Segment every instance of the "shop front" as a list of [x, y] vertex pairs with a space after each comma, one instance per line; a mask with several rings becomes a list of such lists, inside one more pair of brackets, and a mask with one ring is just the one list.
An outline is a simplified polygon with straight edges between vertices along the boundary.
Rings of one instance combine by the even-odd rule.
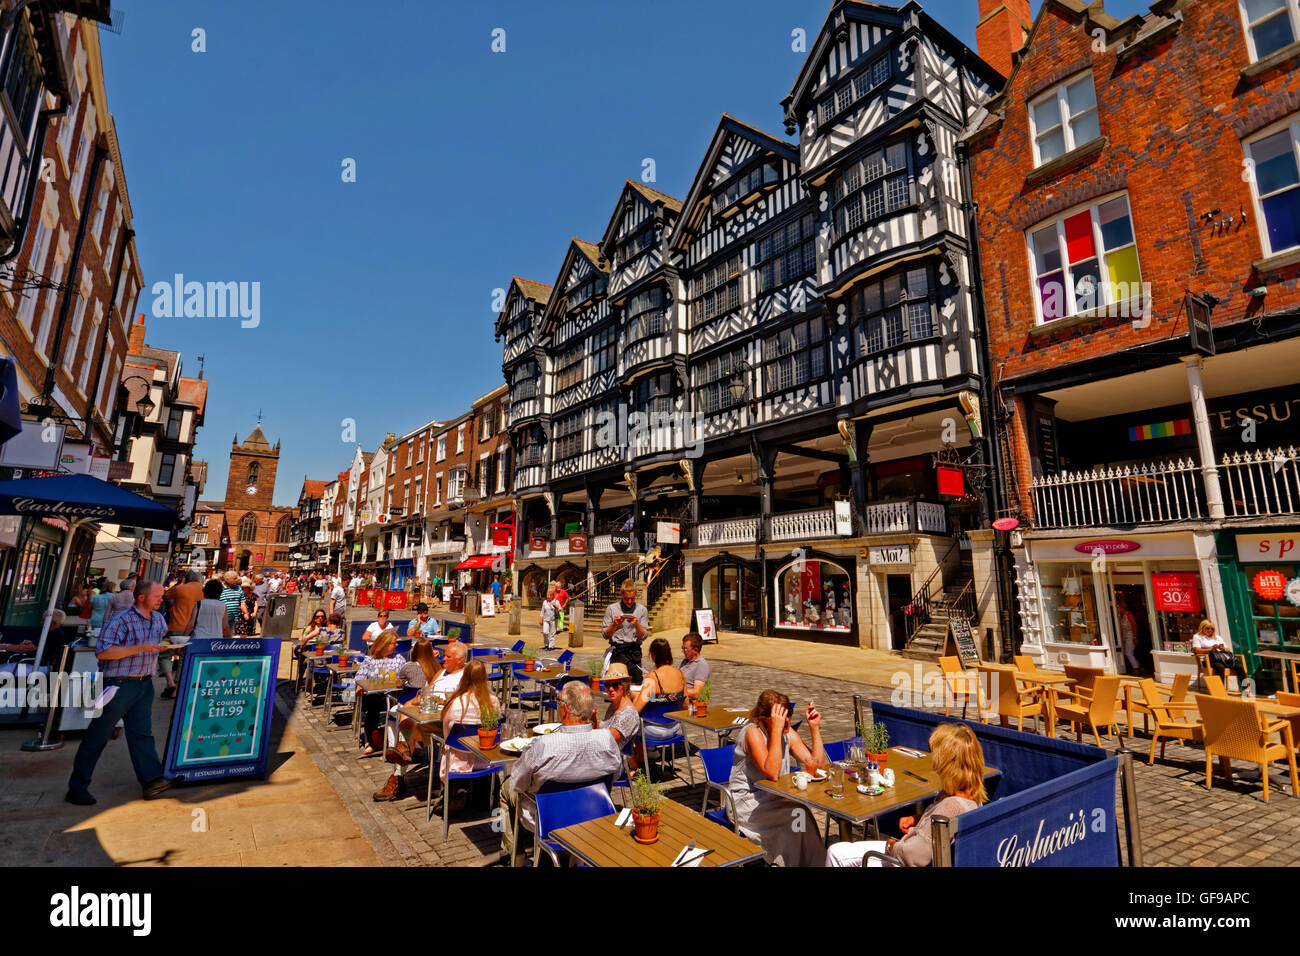
[[775, 636], [805, 636], [820, 640], [852, 642], [857, 632], [854, 615], [856, 558], [809, 553], [805, 556], [797, 557], [773, 567], [769, 593], [771, 599], [769, 631]]
[[694, 607], [712, 610], [716, 630], [757, 632], [760, 627], [761, 587], [761, 565], [724, 553], [694, 567]]
[[1038, 538], [1026, 541], [1018, 581], [1025, 652], [1050, 669], [1066, 665], [1100, 667], [1108, 673], [1153, 674], [1159, 682], [1169, 682], [1177, 672], [1196, 675], [1196, 662], [1190, 644], [1201, 619], [1220, 620], [1223, 606], [1213, 536], [1209, 531], [1078, 538]]
[[1300, 526], [1284, 526], [1272, 528], [1252, 528], [1240, 532], [1220, 531], [1218, 537], [1220, 568], [1227, 608], [1227, 618], [1234, 652], [1247, 654], [1248, 671], [1264, 685], [1283, 687], [1283, 658], [1260, 655], [1300, 654]]

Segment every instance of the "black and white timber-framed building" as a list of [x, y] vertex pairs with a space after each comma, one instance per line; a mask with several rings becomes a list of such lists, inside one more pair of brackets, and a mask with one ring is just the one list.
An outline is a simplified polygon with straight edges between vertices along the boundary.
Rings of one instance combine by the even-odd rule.
[[[521, 533], [517, 565], [525, 598], [529, 575], [581, 581], [658, 546], [682, 562], [689, 606], [712, 608], [717, 627], [885, 648], [902, 648], [918, 623], [903, 612], [918, 596], [961, 595], [986, 627], [997, 627], [989, 503], [971, 489], [989, 469], [968, 468], [965, 495], [939, 495], [934, 456], [985, 466], [986, 364], [968, 235], [969, 197], [957, 136], [1002, 77], [911, 2], [900, 8], [837, 0], [783, 104], [791, 144], [723, 114], [683, 203], [628, 180], [598, 245], [572, 240], [553, 288], [514, 280], [497, 321], [510, 397]], [[681, 546], [660, 536], [680, 526]]]

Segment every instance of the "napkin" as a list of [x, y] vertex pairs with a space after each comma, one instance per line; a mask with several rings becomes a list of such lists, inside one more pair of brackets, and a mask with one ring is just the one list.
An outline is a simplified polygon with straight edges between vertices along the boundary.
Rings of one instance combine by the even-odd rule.
[[737, 718], [732, 721], [732, 725], [739, 725], [747, 722], [747, 717], [742, 716]]
[[732, 713], [746, 713], [749, 711], [745, 708], [741, 707], [726, 707], [728, 708], [723, 708], [725, 712]]
[[615, 819], [615, 826], [621, 828], [631, 825], [632, 821], [632, 810], [629, 808], [623, 808]]
[[711, 851], [705, 848], [693, 847], [689, 848], [685, 847], [679, 853], [670, 866], [686, 868], [689, 867], [698, 867], [702, 859]]

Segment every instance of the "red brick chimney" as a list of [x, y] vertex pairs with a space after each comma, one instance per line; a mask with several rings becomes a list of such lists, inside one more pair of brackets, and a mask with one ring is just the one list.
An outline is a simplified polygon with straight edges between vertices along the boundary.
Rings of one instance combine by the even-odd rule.
[[128, 345], [128, 352], [131, 354], [140, 354], [145, 345], [145, 313], [140, 313], [136, 322], [130, 329]]
[[1004, 75], [1009, 76], [1012, 66], [1012, 54], [1022, 47], [1032, 19], [1028, 0], [979, 0], [979, 19], [976, 30], [977, 47], [980, 57]]

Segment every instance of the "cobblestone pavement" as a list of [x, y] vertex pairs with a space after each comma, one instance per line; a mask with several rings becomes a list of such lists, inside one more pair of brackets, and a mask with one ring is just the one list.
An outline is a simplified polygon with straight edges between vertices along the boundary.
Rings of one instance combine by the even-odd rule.
[[[1165, 759], [1147, 766], [1148, 740], [1140, 731], [1130, 741], [1137, 770], [1138, 805], [1145, 865], [1202, 866], [1258, 865], [1281, 866], [1300, 864], [1300, 802], [1291, 792], [1284, 773], [1274, 769], [1270, 802], [1261, 801], [1259, 782], [1227, 784], [1216, 766], [1214, 789], [1205, 790], [1203, 751], [1170, 742]], [[418, 795], [390, 803], [373, 803], [371, 793], [382, 786], [391, 768], [378, 757], [362, 758], [347, 724], [326, 724], [321, 707], [306, 707], [305, 698], [294, 700], [291, 685], [281, 684], [280, 706], [293, 714], [294, 727], [380, 857], [390, 865], [491, 865], [499, 863], [499, 838], [488, 809], [486, 790], [476, 791], [466, 809], [453, 815], [449, 838], [443, 842], [441, 817], [426, 823], [423, 800], [427, 778], [423, 769], [409, 776]], [[776, 688], [789, 695], [800, 708], [811, 699], [822, 713], [825, 740], [844, 739], [852, 730], [852, 695], [889, 701], [891, 689], [750, 664], [712, 662], [716, 705], [749, 706], [764, 688]], [[676, 760], [677, 784], [668, 795], [689, 806], [698, 807], [703, 795], [703, 768], [695, 757], [695, 787], [688, 786], [685, 761]], [[714, 746], [714, 735], [689, 727], [686, 732], [694, 745]], [[580, 670], [593, 655], [578, 653], [574, 667]], [[1102, 739], [1110, 750], [1116, 742]], [[339, 722], [347, 712], [339, 707]]]

